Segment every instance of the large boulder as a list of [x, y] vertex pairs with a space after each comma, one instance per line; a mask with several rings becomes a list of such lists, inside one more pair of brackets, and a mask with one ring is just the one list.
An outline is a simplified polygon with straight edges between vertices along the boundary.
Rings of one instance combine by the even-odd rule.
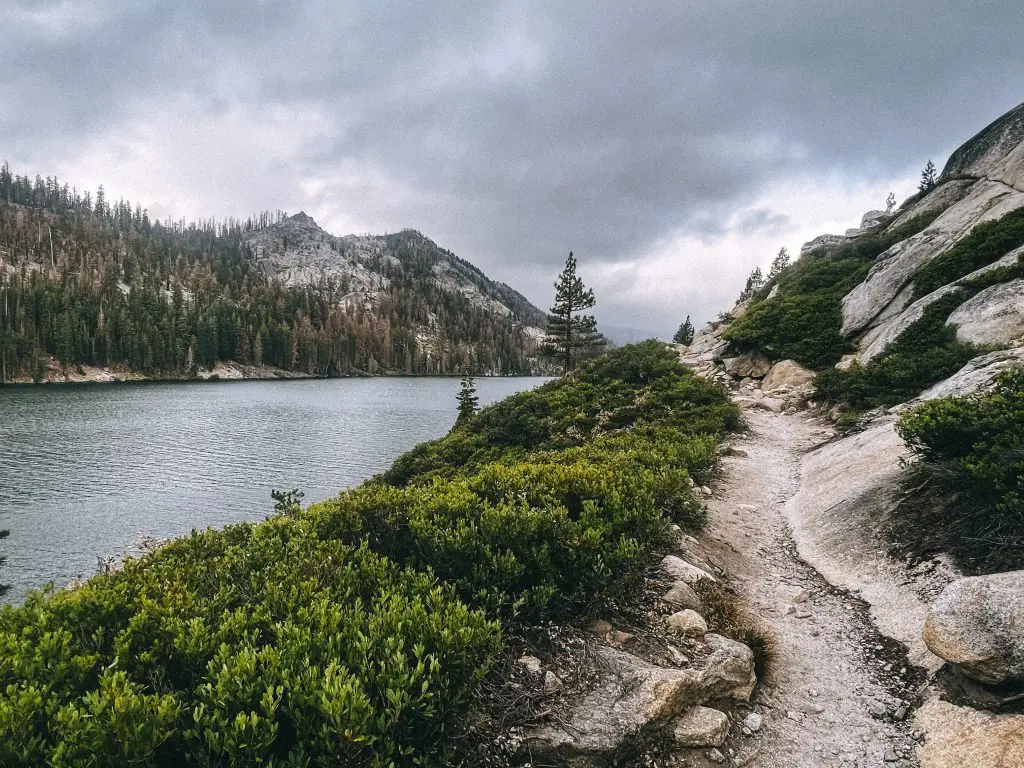
[[631, 654], [604, 646], [597, 648], [597, 655], [602, 674], [601, 682], [574, 705], [564, 722], [542, 726], [528, 733], [522, 749], [534, 758], [574, 767], [590, 766], [597, 760], [609, 758], [636, 737], [652, 728], [668, 727], [677, 715], [712, 699], [727, 698], [748, 701], [756, 684], [753, 655], [746, 645], [709, 633], [704, 639], [707, 653], [684, 669], [658, 667]]
[[800, 251], [801, 256], [812, 251], [823, 249], [832, 248], [845, 244], [849, 238], [839, 235], [825, 234], [817, 237], [803, 244]]
[[754, 351], [722, 360], [727, 373], [736, 378], [762, 378], [768, 373], [772, 365], [770, 359], [761, 352]]
[[958, 579], [947, 586], [932, 606], [924, 625], [924, 641], [932, 652], [955, 665], [965, 674], [983, 683], [992, 684], [1024, 680], [1024, 570], [983, 576]]
[[792, 360], [784, 360], [774, 364], [763, 381], [761, 387], [763, 391], [768, 393], [781, 390], [800, 391], [813, 388], [815, 373], [811, 371]]
[[1005, 345], [1024, 335], [1024, 279], [1018, 279], [1008, 282], [990, 286], [962, 304], [948, 317], [947, 324], [957, 327], [956, 335], [959, 340], [975, 344]]
[[870, 210], [863, 215], [861, 220], [860, 227], [861, 230], [867, 230], [875, 228], [887, 222], [893, 218], [892, 214], [886, 212], [881, 210]]

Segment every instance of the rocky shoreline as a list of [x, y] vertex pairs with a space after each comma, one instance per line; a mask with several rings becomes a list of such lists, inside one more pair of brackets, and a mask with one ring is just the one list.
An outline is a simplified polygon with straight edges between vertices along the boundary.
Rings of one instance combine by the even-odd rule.
[[312, 375], [289, 371], [269, 366], [254, 366], [235, 363], [220, 363], [212, 369], [199, 369], [194, 377], [180, 377], [166, 374], [156, 375], [144, 375], [125, 366], [102, 367], [85, 365], [63, 368], [55, 358], [45, 360], [43, 376], [37, 379], [30, 376], [17, 376], [0, 383], [0, 385], [18, 385], [84, 383], [164, 382], [175, 381], [262, 380], [318, 378]]

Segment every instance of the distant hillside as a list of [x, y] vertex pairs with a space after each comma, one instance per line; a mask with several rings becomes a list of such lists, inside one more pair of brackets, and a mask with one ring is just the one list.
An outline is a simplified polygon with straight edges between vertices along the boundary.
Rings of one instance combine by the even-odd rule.
[[49, 179], [12, 176], [6, 167], [0, 169], [0, 373], [4, 380], [42, 376], [54, 358], [66, 373], [84, 366], [112, 367], [156, 378], [188, 378], [227, 364], [323, 376], [369, 373], [424, 374], [527, 374], [540, 370], [535, 354], [545, 315], [509, 286], [489, 280], [480, 270], [412, 230], [379, 237], [329, 235], [304, 213], [289, 217], [265, 213], [246, 221], [153, 222], [145, 211], [126, 202], [108, 203], [101, 187], [94, 199]]
[[602, 323], [599, 328], [605, 336], [615, 345], [622, 346], [650, 339], [655, 339], [659, 338], [659, 334], [653, 331], [628, 327], [623, 327], [608, 325]]

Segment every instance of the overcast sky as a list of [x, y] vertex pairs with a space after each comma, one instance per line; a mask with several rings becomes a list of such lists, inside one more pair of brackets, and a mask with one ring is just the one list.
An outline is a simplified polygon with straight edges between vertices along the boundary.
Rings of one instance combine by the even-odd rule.
[[0, 153], [18, 174], [54, 175], [82, 189], [104, 184], [109, 197], [138, 201], [159, 217], [244, 216], [263, 209], [304, 210], [335, 235], [415, 228], [547, 308], [554, 277], [571, 248], [597, 295], [600, 321], [669, 334], [687, 312], [701, 321], [730, 306], [750, 270], [817, 234], [857, 226], [862, 212], [913, 192], [920, 169], [931, 156], [940, 167], [951, 150], [1024, 98], [1024, 4], [1017, 0], [675, 0], [671, 2], [444, 2], [279, 2], [107, 0], [48, 2], [0, 0]]

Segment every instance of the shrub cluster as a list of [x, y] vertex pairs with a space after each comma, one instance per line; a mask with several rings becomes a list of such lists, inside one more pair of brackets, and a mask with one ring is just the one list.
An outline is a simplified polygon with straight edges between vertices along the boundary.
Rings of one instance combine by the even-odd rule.
[[1024, 245], [1024, 206], [1011, 212], [998, 219], [978, 225], [969, 234], [917, 272], [914, 277], [914, 300], [923, 297], [935, 290], [998, 260], [1016, 248]]
[[792, 359], [814, 370], [830, 368], [846, 353], [852, 351], [852, 344], [842, 336], [842, 298], [865, 278], [876, 258], [892, 245], [921, 231], [933, 221], [937, 213], [916, 218], [891, 231], [855, 240], [837, 247], [815, 250], [805, 255], [781, 273], [777, 281], [778, 294], [770, 299], [766, 298], [770, 285], [761, 292], [744, 316], [729, 326], [723, 337], [741, 347], [758, 348], [778, 357]]
[[238, 525], [181, 539], [107, 577], [94, 578], [77, 589], [32, 596], [24, 606], [0, 614], [0, 765], [13, 765], [391, 765], [414, 753], [444, 765], [440, 738], [462, 712], [499, 645], [499, 628], [479, 611], [470, 610], [428, 574], [402, 570], [369, 550], [318, 537], [309, 522], [278, 517], [258, 525]]
[[704, 514], [690, 487], [695, 479], [705, 483], [713, 469], [716, 441], [739, 418], [724, 392], [693, 376], [666, 347], [652, 342], [615, 350], [563, 379], [507, 400], [468, 418], [445, 438], [418, 447], [381, 478], [303, 511], [279, 499], [279, 513], [267, 521], [193, 534], [74, 590], [32, 595], [22, 607], [0, 610], [0, 765], [243, 765], [446, 766], [460, 763], [446, 738], [466, 718], [480, 682], [501, 647], [501, 624], [554, 618], [577, 618], [632, 589], [672, 521], [696, 530]]
[[946, 320], [952, 311], [963, 302], [970, 293], [967, 289], [951, 293], [930, 305], [919, 320], [912, 324], [877, 357], [865, 364], [856, 363], [847, 370], [830, 369], [820, 372], [817, 378], [818, 393], [827, 400], [847, 405], [858, 410], [901, 403], [919, 394], [930, 386], [952, 375], [978, 353], [978, 347], [956, 340], [956, 328], [946, 325]]
[[676, 354], [657, 341], [648, 341], [619, 348], [602, 357], [585, 363], [567, 376], [544, 385], [535, 390], [516, 394], [483, 410], [441, 440], [424, 443], [403, 455], [378, 480], [400, 486], [437, 477], [452, 477], [497, 460], [512, 460], [539, 449], [560, 449], [583, 445], [592, 437], [647, 425], [674, 428], [684, 435], [716, 435], [739, 426], [739, 414], [725, 395], [680, 365]]
[[992, 392], [966, 397], [951, 397], [929, 401], [902, 415], [898, 428], [900, 435], [921, 458], [921, 468], [938, 492], [940, 504], [929, 504], [929, 528], [955, 553], [971, 561], [975, 568], [1002, 570], [1024, 567], [1024, 367], [1001, 375]]

